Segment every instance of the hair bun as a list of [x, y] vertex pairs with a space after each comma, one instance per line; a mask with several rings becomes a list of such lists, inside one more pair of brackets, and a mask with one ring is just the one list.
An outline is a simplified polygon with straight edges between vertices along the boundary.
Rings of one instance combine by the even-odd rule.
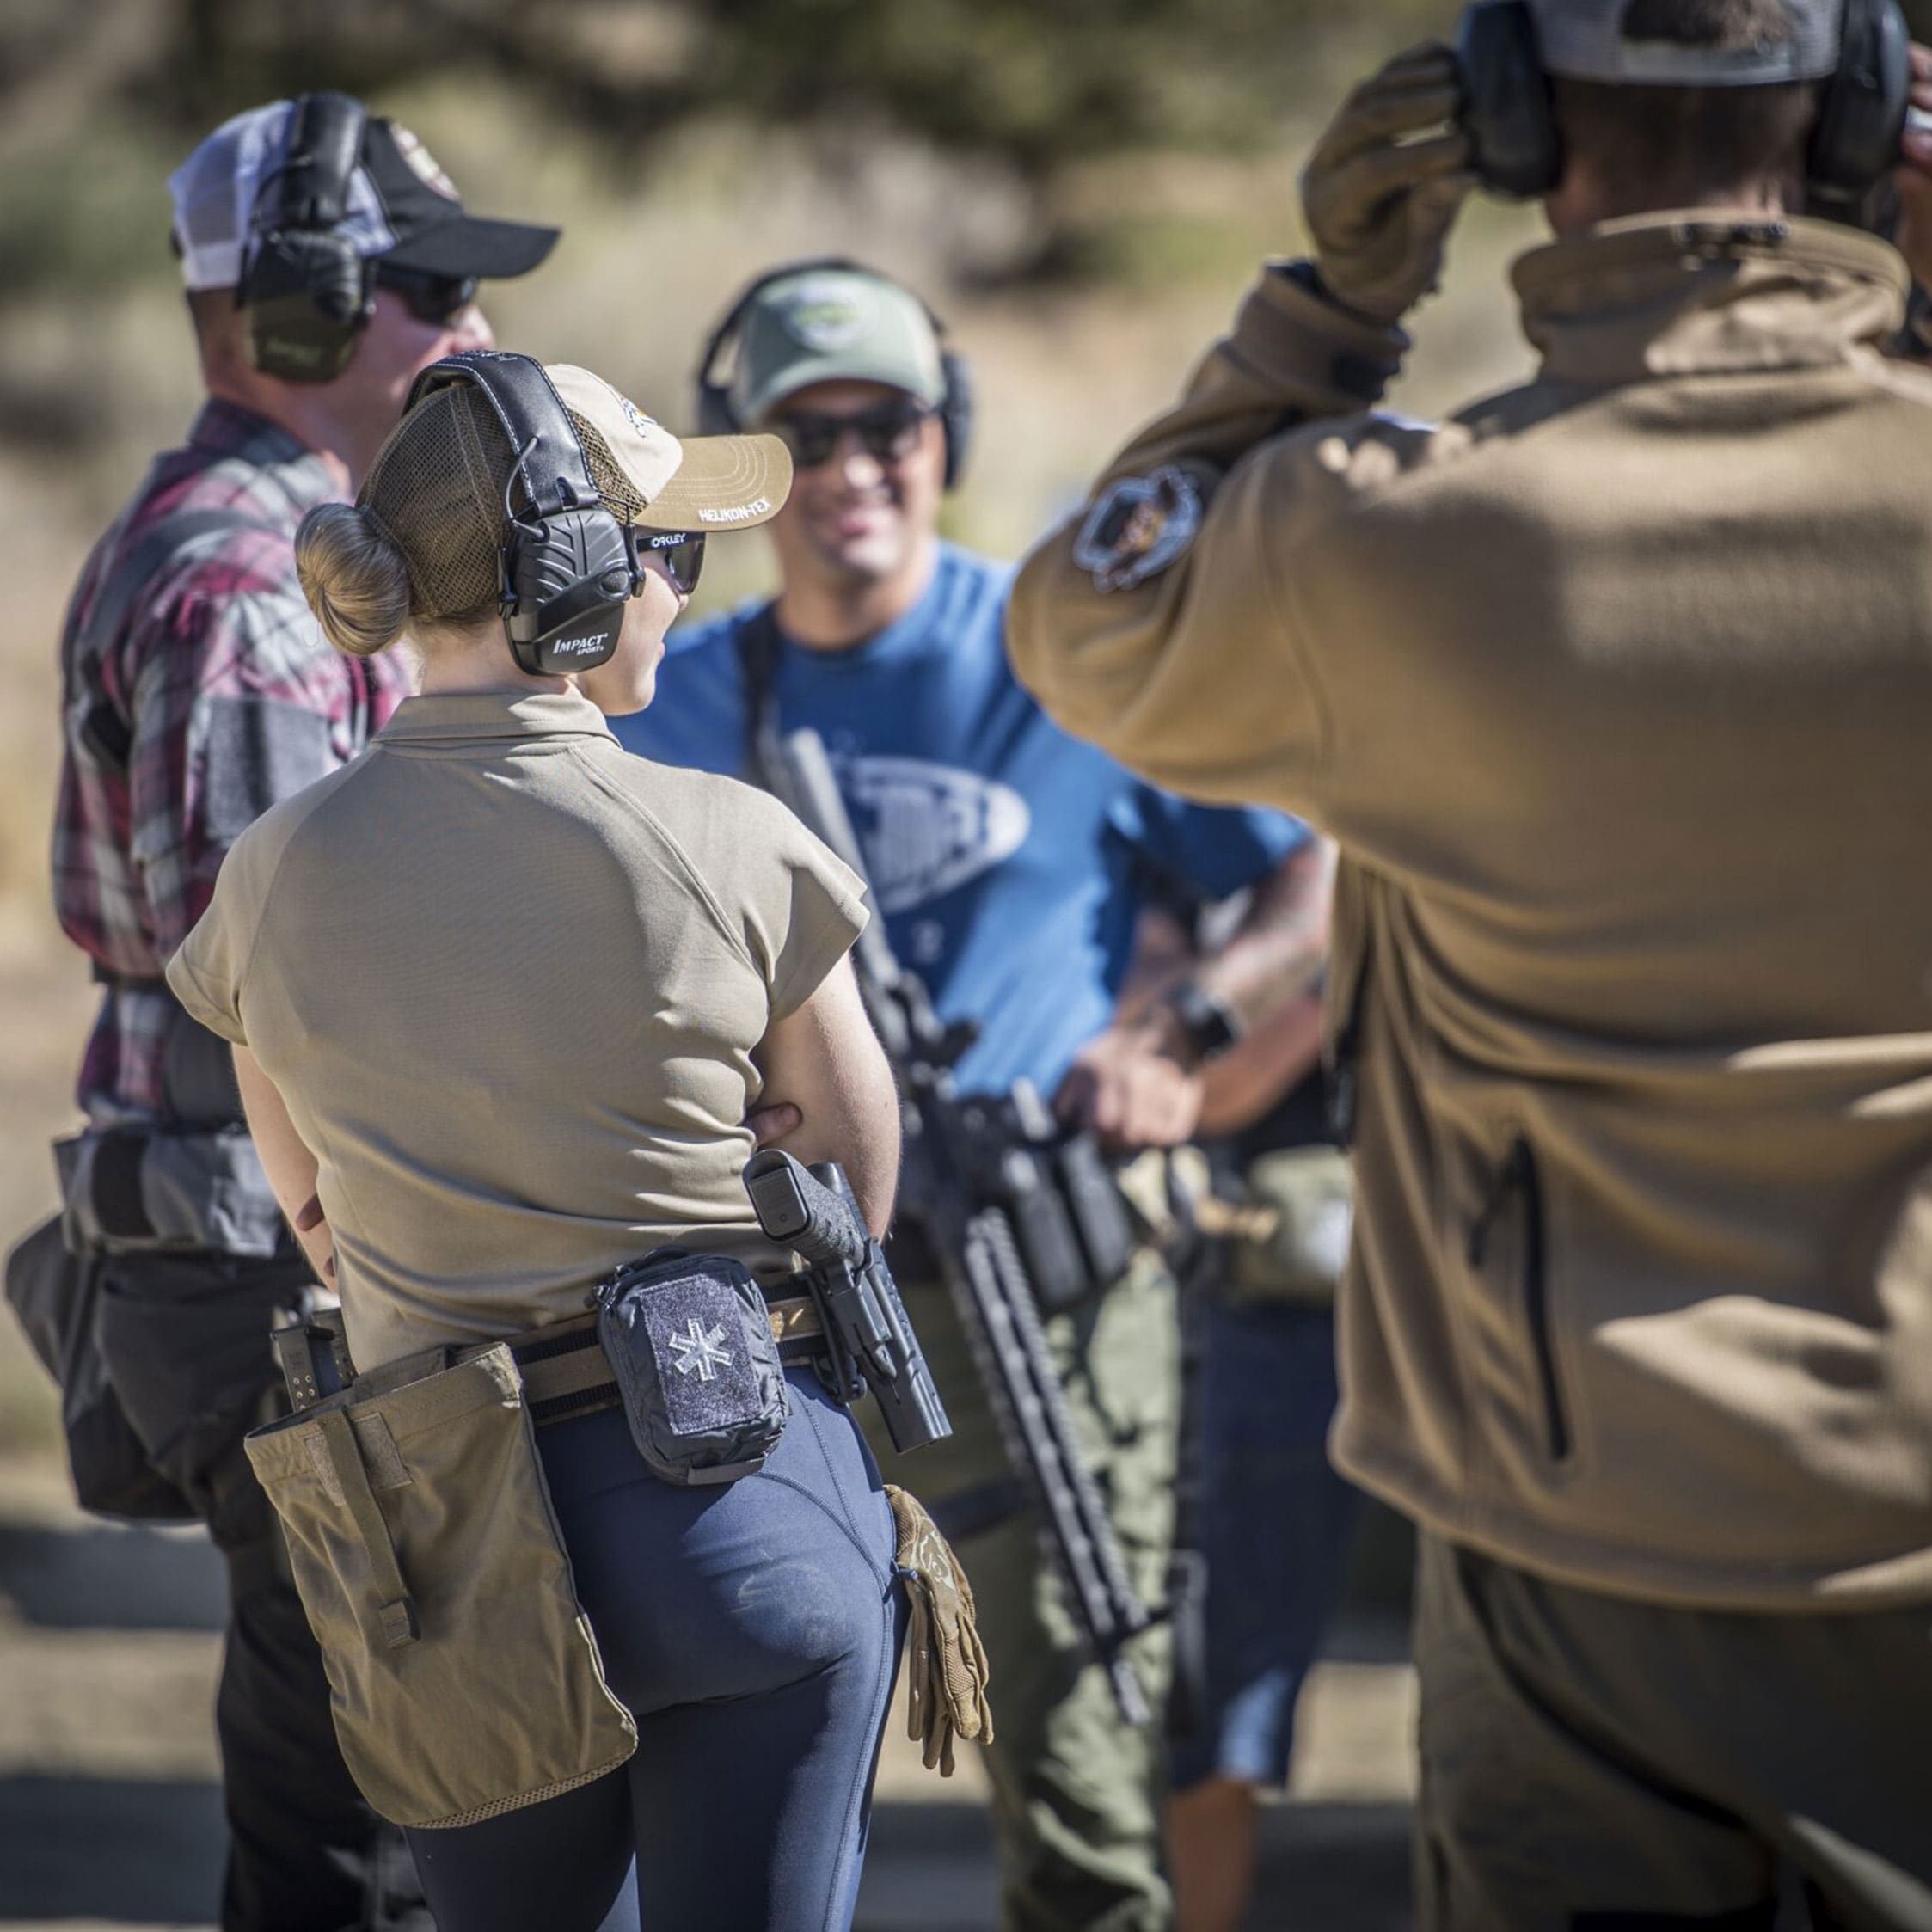
[[369, 511], [350, 503], [328, 503], [310, 510], [299, 527], [294, 544], [297, 573], [306, 599], [330, 642], [341, 652], [359, 658], [373, 657], [392, 644], [402, 633], [410, 613], [411, 583], [404, 555], [392, 537]]

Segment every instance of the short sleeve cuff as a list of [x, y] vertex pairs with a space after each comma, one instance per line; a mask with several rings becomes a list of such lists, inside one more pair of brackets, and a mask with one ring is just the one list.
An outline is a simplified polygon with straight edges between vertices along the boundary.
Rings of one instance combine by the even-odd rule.
[[212, 991], [188, 959], [186, 944], [170, 959], [164, 972], [168, 987], [191, 1018], [232, 1045], [247, 1046], [246, 1033], [231, 997], [226, 1001]]
[[775, 1021], [787, 1017], [802, 1007], [851, 948], [868, 924], [870, 915], [861, 894], [822, 878], [819, 881], [824, 895], [824, 907], [801, 941], [787, 947], [783, 971], [772, 990], [771, 1016]]

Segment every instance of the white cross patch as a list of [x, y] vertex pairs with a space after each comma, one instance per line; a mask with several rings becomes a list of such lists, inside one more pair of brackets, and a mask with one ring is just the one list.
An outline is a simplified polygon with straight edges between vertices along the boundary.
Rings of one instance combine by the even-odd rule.
[[692, 1316], [688, 1323], [688, 1333], [672, 1334], [668, 1339], [670, 1346], [678, 1358], [674, 1365], [680, 1376], [688, 1376], [695, 1371], [702, 1383], [715, 1379], [717, 1368], [731, 1365], [734, 1358], [721, 1346], [725, 1334], [721, 1325], [714, 1324], [708, 1332], [701, 1332], [697, 1318]]

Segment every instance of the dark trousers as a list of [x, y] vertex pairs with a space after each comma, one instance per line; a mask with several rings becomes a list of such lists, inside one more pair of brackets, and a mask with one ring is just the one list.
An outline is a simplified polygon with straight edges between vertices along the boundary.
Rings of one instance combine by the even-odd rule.
[[1874, 1611], [1733, 1613], [1620, 1598], [1551, 1582], [1424, 1532], [1420, 1545], [1414, 1650], [1420, 1679], [1418, 1923], [1427, 1932], [1774, 1932], [1781, 1876], [1801, 1883], [1818, 1932], [1932, 1932], [1932, 1791], [1925, 1766], [1932, 1720], [1932, 1604]]
[[764, 1469], [724, 1487], [675, 1487], [647, 1472], [616, 1409], [553, 1425], [538, 1438], [553, 1504], [610, 1687], [637, 1719], [638, 1746], [629, 1763], [578, 1789], [476, 1825], [408, 1834], [443, 1932], [838, 1932], [854, 1911], [876, 1759], [896, 1665], [903, 1601], [894, 1565], [896, 1535], [879, 1477], [852, 1418], [825, 1396], [809, 1370], [789, 1374], [792, 1415]]
[[1361, 1497], [1329, 1467], [1324, 1444], [1337, 1399], [1334, 1316], [1330, 1308], [1284, 1303], [1232, 1307], [1212, 1300], [1203, 1312], [1203, 1356], [1197, 1402], [1201, 1493], [1198, 1533], [1207, 1574], [1205, 1701], [1194, 1726], [1170, 1752], [1171, 1783], [1182, 1790], [1215, 1775], [1262, 1786], [1285, 1787], [1290, 1773], [1297, 1703], [1340, 1586]]
[[187, 1497], [230, 1564], [232, 1608], [215, 1712], [230, 1843], [222, 1911], [224, 1932], [432, 1932], [401, 1832], [376, 1817], [350, 1781], [336, 1741], [320, 1655], [280, 1556], [271, 1508], [247, 1463], [241, 1438], [265, 1414], [274, 1371], [267, 1336], [275, 1309], [294, 1304], [309, 1274], [298, 1257], [253, 1260], [218, 1254], [118, 1256], [106, 1264], [99, 1322], [102, 1352], [120, 1402], [154, 1466]]

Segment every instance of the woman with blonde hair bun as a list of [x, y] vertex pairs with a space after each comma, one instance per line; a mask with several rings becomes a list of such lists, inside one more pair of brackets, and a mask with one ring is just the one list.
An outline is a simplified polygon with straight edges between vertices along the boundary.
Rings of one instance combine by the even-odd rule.
[[299, 536], [298, 573], [305, 596], [330, 641], [347, 656], [374, 657], [396, 641], [409, 620], [411, 586], [403, 554], [371, 512], [357, 506], [334, 503], [322, 506], [306, 516]]
[[[843, 1162], [866, 1222], [883, 1231], [897, 1178], [897, 1103], [845, 956], [867, 919], [860, 882], [772, 799], [738, 782], [627, 755], [604, 721], [650, 702], [665, 634], [694, 585], [708, 532], [762, 524], [785, 500], [790, 461], [769, 436], [678, 440], [588, 371], [483, 354], [432, 368], [353, 505], [312, 511], [297, 541], [302, 586], [333, 643], [364, 657], [408, 640], [422, 684], [360, 759], [263, 816], [228, 854], [212, 905], [168, 970], [191, 1014], [233, 1043], [255, 1144], [321, 1279], [336, 1284], [353, 1379], [250, 1438], [327, 1659], [344, 1751], [371, 1801], [403, 1822], [442, 1932], [584, 1928], [826, 1929], [849, 1923], [902, 1611], [892, 1512], [854, 1421], [812, 1371], [817, 1322], [787, 1252], [761, 1234], [741, 1183], [755, 1110], [802, 1161]], [[734, 1461], [692, 1446], [730, 1438]]]

